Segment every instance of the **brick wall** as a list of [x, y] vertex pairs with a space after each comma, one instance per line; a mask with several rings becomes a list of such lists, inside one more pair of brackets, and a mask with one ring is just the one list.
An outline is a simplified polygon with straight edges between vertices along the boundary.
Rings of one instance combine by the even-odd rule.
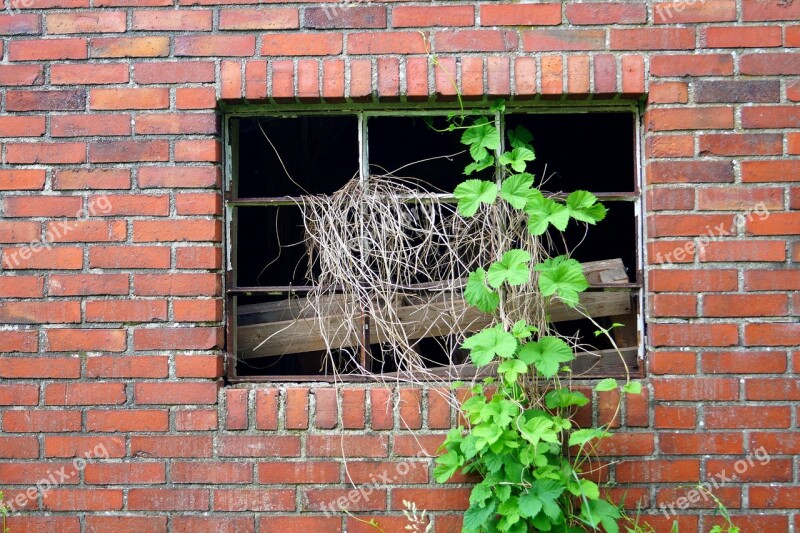
[[[799, 531], [800, 374], [800, 268], [800, 55], [800, 0], [509, 4], [453, 2], [258, 5], [254, 0], [8, 0], [0, 19], [0, 246], [3, 263], [0, 278], [0, 487], [22, 512], [12, 513], [11, 531], [282, 531], [369, 531], [363, 520], [376, 515], [385, 531], [403, 531], [402, 499], [411, 500], [434, 516], [436, 532], [454, 531], [467, 498], [469, 479], [439, 487], [431, 481], [432, 464], [418, 457], [421, 446], [432, 453], [455, 416], [438, 395], [413, 389], [391, 390], [366, 386], [222, 385], [221, 103], [451, 100], [454, 92], [446, 74], [428, 65], [427, 46], [456, 77], [462, 94], [576, 102], [626, 98], [646, 100], [642, 162], [645, 173], [649, 376], [642, 395], [623, 406], [623, 429], [600, 450], [615, 497], [640, 500], [658, 532], [670, 529], [658, 505], [688, 503], [678, 516], [683, 531], [707, 530], [716, 522], [706, 501], [682, 502], [683, 486], [712, 476], [720, 485], [714, 493], [731, 509], [744, 531]], [[353, 488], [384, 475], [392, 478], [351, 504], [352, 516], [321, 512]], [[615, 397], [596, 396], [581, 420], [603, 422], [615, 404]], [[694, 237], [712, 235], [700, 253]]]

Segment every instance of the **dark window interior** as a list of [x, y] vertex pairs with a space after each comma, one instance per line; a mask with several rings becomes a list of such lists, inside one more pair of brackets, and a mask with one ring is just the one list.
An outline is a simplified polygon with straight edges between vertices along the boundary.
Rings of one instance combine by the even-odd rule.
[[[237, 171], [232, 197], [253, 200], [244, 205], [234, 204], [233, 265], [229, 309], [283, 301], [290, 295], [303, 297], [307, 266], [300, 210], [289, 202], [259, 202], [263, 199], [333, 193], [359, 172], [359, 116], [345, 115], [301, 115], [290, 117], [233, 117], [238, 134]], [[607, 113], [535, 114], [508, 111], [504, 118], [506, 130], [523, 125], [531, 131], [537, 159], [528, 167], [538, 180], [545, 180], [544, 190], [567, 193], [582, 188], [598, 194], [609, 209], [606, 219], [586, 232], [585, 227], [571, 224], [563, 238], [574, 257], [582, 262], [622, 258], [630, 283], [639, 282], [636, 265], [639, 246], [633, 201], [638, 193], [635, 177], [635, 116], [628, 112]], [[366, 119], [368, 164], [371, 172], [420, 179], [430, 185], [425, 190], [448, 193], [465, 178], [461, 172], [471, 159], [459, 140], [461, 134], [447, 131], [444, 116], [402, 116], [380, 115]], [[322, 351], [245, 359], [237, 356], [233, 376], [324, 376], [332, 373]], [[598, 350], [611, 347], [608, 342], [592, 335], [596, 327], [584, 319], [557, 323], [558, 332], [592, 342]], [[442, 344], [453, 344], [453, 338], [421, 339], [417, 348], [431, 367], [448, 363]], [[393, 372], [399, 369], [385, 347], [373, 344], [371, 348], [372, 372]], [[232, 311], [233, 328], [260, 323], [257, 315], [239, 315]], [[336, 371], [343, 374], [353, 370], [344, 356]], [[551, 239], [554, 254], [563, 253], [564, 241]], [[613, 317], [597, 319], [602, 326], [609, 327]], [[602, 193], [624, 193], [628, 195], [602, 198]], [[491, 168], [478, 177], [491, 180]]]

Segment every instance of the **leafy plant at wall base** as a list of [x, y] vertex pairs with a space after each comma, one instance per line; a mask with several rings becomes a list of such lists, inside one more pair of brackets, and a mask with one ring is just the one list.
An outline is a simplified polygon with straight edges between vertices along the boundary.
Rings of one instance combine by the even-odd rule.
[[3, 491], [0, 491], [0, 517], [2, 517], [2, 528], [0, 529], [0, 533], [10, 533], [10, 529], [6, 525], [6, 521], [9, 511], [4, 499], [4, 495]]
[[[575, 409], [586, 404], [589, 398], [563, 384], [575, 354], [572, 346], [540, 323], [532, 324], [524, 317], [514, 317], [508, 297], [511, 291], [530, 284], [530, 298], [539, 298], [543, 309], [550, 301], [559, 300], [571, 308], [579, 308], [580, 294], [589, 287], [579, 262], [565, 255], [535, 261], [532, 255], [507, 236], [499, 233], [496, 257], [492, 263], [473, 270], [469, 275], [463, 296], [469, 304], [496, 317], [495, 324], [467, 337], [461, 346], [468, 351], [471, 362], [480, 369], [495, 364], [497, 376], [472, 385], [461, 408], [468, 427], [460, 426], [449, 431], [433, 474], [438, 482], [445, 482], [458, 472], [479, 474], [483, 480], [472, 489], [463, 522], [463, 531], [470, 532], [595, 531], [618, 532], [621, 509], [601, 497], [598, 485], [587, 477], [586, 461], [597, 441], [608, 436], [607, 427], [580, 429], [572, 419]], [[484, 116], [473, 120], [453, 116], [449, 130], [464, 129], [460, 141], [468, 147], [473, 162], [464, 169], [467, 176], [494, 166], [495, 180], [468, 179], [454, 189], [459, 214], [470, 218], [483, 209], [497, 209], [503, 201], [522, 216], [533, 239], [550, 231], [563, 232], [571, 221], [592, 225], [604, 219], [606, 210], [589, 191], [575, 191], [564, 200], [547, 196], [534, 186], [536, 177], [526, 171], [527, 164], [535, 158], [530, 131], [520, 126], [508, 132], [509, 149], [504, 150], [498, 127]], [[627, 381], [621, 386], [614, 380], [602, 380], [597, 386], [598, 391], [620, 390], [621, 395], [640, 392], [640, 384]], [[503, 103], [493, 106], [493, 111], [503, 111]], [[601, 331], [613, 342], [607, 329]]]

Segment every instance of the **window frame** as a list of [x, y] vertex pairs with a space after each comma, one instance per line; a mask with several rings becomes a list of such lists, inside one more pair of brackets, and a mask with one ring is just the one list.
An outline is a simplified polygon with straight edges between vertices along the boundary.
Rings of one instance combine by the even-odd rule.
[[[322, 375], [257, 375], [237, 376], [236, 371], [236, 317], [233, 304], [235, 296], [240, 293], [275, 291], [282, 288], [289, 290], [290, 286], [238, 287], [234, 283], [236, 247], [234, 210], [241, 206], [296, 205], [291, 197], [235, 198], [235, 188], [238, 179], [239, 135], [235, 119], [264, 117], [291, 118], [300, 116], [355, 115], [358, 121], [359, 179], [366, 179], [369, 167], [369, 152], [367, 122], [371, 116], [442, 116], [459, 109], [451, 104], [438, 104], [430, 103], [421, 108], [400, 105], [370, 104], [358, 105], [293, 104], [226, 106], [223, 110], [223, 133], [224, 159], [223, 164], [224, 240], [223, 279], [225, 334], [225, 379], [230, 383], [265, 382], [365, 382], [375, 380], [368, 375], [352, 374]], [[604, 102], [587, 102], [576, 105], [536, 102], [507, 102], [505, 112], [494, 112], [495, 123], [503, 127], [506, 114], [593, 114], [630, 112], [633, 120], [633, 190], [628, 192], [594, 192], [600, 201], [629, 202], [633, 204], [636, 241], [636, 281], [628, 283], [592, 284], [592, 288], [625, 288], [636, 292], [636, 333], [638, 338], [636, 356], [637, 370], [630, 371], [632, 376], [645, 377], [644, 357], [646, 342], [644, 258], [646, 244], [644, 240], [642, 178], [643, 110], [640, 102], [628, 101]], [[492, 116], [485, 102], [464, 102], [464, 108], [482, 111], [485, 116]], [[307, 290], [308, 286], [291, 286], [292, 290]], [[590, 379], [596, 376], [588, 376], [580, 379]]]

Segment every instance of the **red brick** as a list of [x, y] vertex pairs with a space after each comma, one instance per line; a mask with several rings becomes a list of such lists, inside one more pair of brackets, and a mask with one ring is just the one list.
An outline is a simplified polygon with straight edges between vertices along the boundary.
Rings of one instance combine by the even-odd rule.
[[595, 449], [597, 455], [601, 457], [620, 456], [652, 455], [654, 451], [654, 435], [643, 433], [632, 433], [628, 434], [620, 433], [615, 433], [597, 442]]
[[[344, 99], [344, 61], [337, 59], [329, 59], [323, 61], [322, 87], [322, 96], [327, 100], [334, 101]], [[415, 92], [412, 90], [414, 74], [412, 69], [410, 77], [412, 81], [408, 82], [409, 88], [407, 92], [408, 96], [412, 96]], [[407, 79], [409, 76], [409, 70], [407, 67]]]
[[703, 316], [712, 317], [732, 317], [785, 316], [788, 312], [788, 295], [714, 295], [710, 294], [703, 297]]
[[95, 516], [91, 515], [86, 517], [86, 533], [101, 533], [104, 531], [115, 531], [129, 533], [155, 533], [166, 530], [167, 526], [167, 517], [130, 516], [112, 515]]
[[705, 406], [705, 427], [709, 429], [728, 429], [787, 428], [791, 426], [791, 408], [787, 406], [766, 407], [762, 406]]
[[747, 75], [796, 75], [800, 74], [800, 54], [796, 53], [775, 53], [743, 54], [740, 59], [740, 74]]
[[27, 384], [0, 384], [0, 405], [7, 406], [37, 405], [39, 402], [39, 393], [37, 385]]
[[129, 79], [128, 65], [122, 64], [105, 63], [103, 64], [54, 64], [50, 66], [50, 74], [51, 84], [56, 85], [79, 85], [102, 84], [127, 83]]
[[744, 277], [745, 289], [748, 291], [759, 291], [763, 290], [776, 291], [783, 291], [800, 290], [800, 270], [774, 270], [774, 271], [759, 269], [749, 269], [744, 272]]
[[800, 397], [800, 384], [795, 379], [758, 378], [758, 379], [745, 379], [745, 399], [749, 400], [772, 401], [797, 401]]
[[396, 456], [407, 457], [422, 457], [426, 456], [433, 457], [441, 453], [439, 450], [445, 438], [445, 434], [435, 435], [395, 435], [393, 440], [394, 442], [393, 451]]
[[739, 48], [752, 47], [756, 48], [771, 47], [776, 47], [781, 45], [782, 39], [780, 27], [774, 26], [732, 26], [728, 27], [713, 26], [703, 29], [706, 48]]
[[654, 374], [694, 374], [696, 371], [696, 354], [692, 352], [664, 351], [654, 352], [649, 354], [649, 365], [650, 371]]
[[738, 331], [735, 324], [652, 324], [651, 341], [654, 346], [732, 346], [738, 344]]
[[41, 29], [40, 15], [13, 13], [0, 16], [0, 35], [19, 35], [40, 33]]
[[561, 23], [561, 5], [554, 3], [546, 4], [482, 4], [480, 8], [481, 26], [525, 26], [548, 25], [557, 25]]
[[428, 405], [428, 428], [433, 429], [449, 429], [451, 426], [451, 395], [449, 389], [443, 388], [430, 388], [427, 393]]
[[43, 505], [46, 510], [60, 511], [73, 510], [105, 511], [112, 510], [121, 510], [123, 506], [123, 490], [100, 489], [96, 488], [90, 490], [86, 489], [59, 489], [55, 488], [42, 495]]
[[734, 216], [725, 214], [687, 215], [689, 214], [654, 214], [649, 217], [647, 222], [650, 236], [655, 238], [667, 236], [695, 236], [713, 234], [720, 234], [724, 235], [733, 228]]
[[[725, 188], [704, 188], [698, 190], [698, 210], [726, 210], [746, 211], [750, 214], [750, 218], [763, 218], [764, 209], [775, 210], [782, 210], [784, 206], [783, 195], [783, 190], [778, 188], [750, 187], [746, 188], [723, 187]], [[747, 214], [742, 216], [747, 218]]]
[[85, 469], [84, 478], [86, 484], [95, 485], [162, 484], [166, 482], [166, 471], [164, 462], [139, 462], [135, 463], [88, 464]]
[[[293, 29], [299, 27], [298, 9], [286, 8], [263, 8], [261, 9], [224, 9], [220, 11], [220, 19], [219, 28], [223, 30], [260, 30]], [[308, 18], [308, 9], [305, 16]]]
[[[454, 30], [436, 32], [434, 39], [437, 52], [453, 52], [462, 53], [466, 51], [483, 52], [506, 52], [516, 50], [518, 45], [518, 38], [515, 32], [507, 30]], [[348, 41], [348, 48], [351, 48], [350, 41]], [[514, 6], [501, 6], [505, 8]]]
[[217, 452], [218, 457], [298, 457], [300, 453], [300, 437], [287, 435], [263, 437], [259, 436], [229, 436], [225, 435], [218, 438]]
[[722, 292], [731, 291], [737, 289], [737, 276], [735, 270], [718, 270], [714, 271], [696, 270], [652, 270], [650, 274], [650, 289], [657, 292]]
[[780, 155], [782, 151], [782, 136], [778, 134], [708, 134], [700, 136], [700, 155], [718, 155], [725, 156], [748, 155]]
[[749, 235], [795, 235], [800, 234], [800, 213], [796, 212], [783, 213], [775, 212], [771, 214], [767, 213], [764, 216], [748, 219], [745, 224], [745, 232]]
[[173, 317], [176, 322], [217, 322], [223, 319], [223, 309], [222, 300], [201, 300], [193, 299], [187, 300], [173, 301]]
[[271, 389], [267, 390], [256, 390], [256, 429], [265, 430], [275, 430], [278, 426], [278, 411], [279, 393], [278, 389]]
[[206, 139], [202, 140], [179, 140], [175, 142], [174, 157], [176, 162], [222, 162], [222, 157], [221, 146], [218, 140], [211, 139]]
[[218, 220], [172, 220], [170, 221], [134, 221], [134, 242], [161, 242], [184, 241], [220, 241], [221, 226]]
[[699, 250], [700, 260], [706, 262], [728, 262], [751, 261], [763, 262], [767, 261], [782, 262], [786, 261], [786, 241], [771, 241], [739, 240], [734, 242], [712, 242], [705, 245]]
[[343, 437], [339, 435], [309, 435], [306, 444], [307, 455], [314, 457], [339, 457], [343, 455], [347, 457], [388, 457], [388, 440], [387, 436], [369, 435], [347, 435]]
[[[688, 84], [685, 82], [666, 82], [656, 83], [650, 82], [650, 93], [647, 101], [654, 103], [684, 103], [688, 102]], [[688, 154], [682, 155], [693, 155], [693, 150]]]
[[88, 53], [87, 40], [83, 38], [60, 38], [58, 39], [42, 39], [20, 40], [11, 41], [8, 46], [8, 61], [43, 61], [77, 59], [87, 59]]
[[403, 509], [403, 500], [415, 502], [421, 508], [431, 511], [440, 510], [464, 510], [468, 508], [469, 504], [469, 494], [471, 489], [441, 488], [407, 489], [405, 488], [397, 488], [392, 490], [392, 509]]
[[177, 249], [176, 258], [176, 268], [205, 269], [217, 269], [221, 267], [221, 248], [208, 246], [185, 246]]
[[695, 102], [700, 103], [771, 103], [780, 101], [781, 90], [779, 80], [724, 80], [714, 81], [700, 80], [695, 83]]
[[126, 439], [122, 436], [71, 436], [49, 435], [44, 437], [44, 457], [71, 458], [76, 457], [109, 458], [120, 458], [126, 456]]
[[294, 491], [285, 489], [259, 489], [255, 490], [235, 489], [219, 489], [214, 491], [214, 509], [220, 511], [290, 511], [295, 509]]
[[209, 483], [216, 484], [251, 483], [253, 476], [253, 468], [251, 464], [244, 463], [222, 462], [205, 463], [197, 462], [173, 462], [171, 466], [171, 482], [176, 483]]
[[104, 136], [131, 135], [131, 115], [119, 114], [108, 114], [103, 116], [91, 115], [63, 115], [51, 117], [51, 136], [56, 137], [70, 137], [93, 136], [99, 135]]
[[[258, 467], [258, 482], [262, 484], [272, 484], [281, 483], [301, 484], [336, 483], [341, 479], [339, 463], [331, 461], [316, 461], [282, 462], [259, 462]], [[353, 464], [349, 463], [348, 468]]]
[[653, 3], [654, 15], [654, 23], [660, 24], [695, 23], [735, 21], [737, 17], [735, 0], [710, 0], [700, 4], [681, 4], [681, 9], [677, 9], [677, 4], [666, 2]]
[[37, 252], [32, 254], [32, 249], [27, 247], [17, 249], [7, 248], [3, 250], [3, 267], [10, 270], [38, 269], [61, 270], [72, 270], [81, 269], [83, 264], [83, 249], [76, 247], [61, 247], [50, 249], [37, 248]]
[[169, 268], [170, 262], [170, 251], [169, 247], [145, 246], [104, 246], [90, 248], [89, 262], [90, 268]]
[[213, 62], [205, 61], [165, 61], [163, 62], [154, 62], [138, 63], [134, 64], [134, 80], [140, 84], [159, 84], [196, 83], [213, 82], [215, 78], [215, 68]]
[[110, 11], [90, 13], [83, 12], [75, 13], [52, 13], [47, 15], [46, 24], [46, 31], [50, 34], [108, 33], [118, 33], [125, 32], [126, 28], [126, 13], [122, 11]]
[[121, 195], [105, 194], [101, 196], [91, 196], [89, 200], [98, 203], [102, 198], [108, 207], [104, 211], [103, 215], [110, 216], [137, 216], [141, 215], [154, 216], [167, 216], [170, 210], [169, 205], [169, 196], [164, 194], [158, 195], [135, 195], [127, 194]]
[[180, 436], [131, 436], [131, 457], [212, 457], [212, 436], [190, 436], [182, 435]]
[[320, 488], [300, 490], [300, 494], [302, 509], [310, 511], [323, 511], [333, 505], [337, 512], [342, 512], [373, 511], [386, 509], [387, 491], [378, 489], [373, 491], [368, 498], [362, 497], [358, 489], [340, 488]]
[[[76, 357], [49, 357], [0, 358], [0, 377], [8, 379], [41, 379], [45, 378], [58, 379], [74, 379], [80, 377], [80, 360]], [[34, 351], [36, 346], [35, 335], [31, 336], [29, 331], [5, 331], [3, 342], [9, 344], [8, 348], [2, 348], [6, 351]]]
[[183, 87], [175, 89], [177, 109], [187, 110], [194, 109], [214, 109], [216, 106], [216, 96], [213, 88], [201, 87], [196, 88], [192, 87]]
[[800, 323], [750, 323], [745, 325], [745, 333], [744, 337], [745, 345], [751, 346], [754, 345], [777, 346], [785, 345], [788, 346], [795, 346], [800, 345]]
[[[425, 53], [425, 43], [420, 33], [414, 32], [375, 32], [371, 33], [364, 33], [350, 34], [348, 37], [348, 47], [347, 52], [351, 54], [398, 54]], [[266, 51], [262, 49], [262, 54]], [[446, 51], [441, 48], [440, 51]]]
[[744, 183], [753, 182], [761, 183], [770, 182], [782, 182], [780, 181], [795, 182], [800, 181], [800, 161], [745, 161], [741, 163], [742, 180]]
[[99, 141], [90, 143], [89, 151], [91, 163], [137, 162], [158, 161], [167, 161], [169, 157], [169, 142], [165, 140], [158, 140], [140, 141]]
[[742, 13], [744, 21], [755, 21], [782, 20], [797, 21], [800, 17], [800, 7], [787, 2], [786, 4], [750, 3], [742, 5]]
[[74, 223], [58, 222], [60, 223], [50, 222], [46, 223], [45, 228], [46, 240], [50, 242], [107, 242], [124, 241], [126, 238], [126, 222], [117, 220], [113, 221], [87, 220], [79, 220]]
[[165, 109], [169, 107], [169, 90], [164, 88], [128, 88], [106, 89], [97, 88], [90, 90], [90, 101], [89, 108], [93, 110], [152, 109]]
[[0, 137], [40, 137], [44, 135], [45, 129], [45, 122], [43, 116], [38, 116], [29, 115], [25, 116], [6, 116], [0, 117]]
[[696, 378], [689, 380], [682, 378], [660, 378], [651, 380], [656, 401], [731, 401], [739, 399], [739, 380], [734, 378]]
[[113, 405], [119, 405], [126, 402], [125, 385], [121, 383], [53, 383], [45, 386], [44, 397], [45, 405], [102, 405], [106, 404]]
[[82, 142], [71, 142], [55, 143], [38, 142], [25, 144], [6, 143], [6, 159], [8, 163], [27, 164], [78, 164], [86, 162], [86, 145]]
[[601, 50], [605, 45], [605, 30], [599, 29], [542, 29], [523, 32], [523, 49], [528, 52], [557, 51], [567, 50], [572, 51]]
[[27, 87], [31, 86], [42, 85], [44, 81], [43, 66], [39, 65], [0, 65], [0, 86], [23, 86]]
[[262, 515], [259, 522], [259, 533], [281, 533], [292, 530], [294, 528], [301, 531], [338, 531], [341, 526], [341, 518], [338, 516], [325, 517], [321, 516], [304, 516], [300, 515], [282, 516], [273, 515]]
[[695, 33], [693, 28], [656, 28], [632, 29], [611, 28], [610, 33], [610, 50], [689, 50], [695, 48]]
[[[4, 220], [0, 222], [0, 242], [7, 243], [24, 243], [37, 240], [41, 235], [41, 224], [37, 222]], [[10, 253], [10, 249], [5, 252]]]
[[315, 427], [323, 429], [331, 429], [337, 426], [338, 417], [337, 398], [337, 391], [332, 388], [318, 388], [315, 392]]
[[475, 20], [474, 7], [470, 6], [438, 6], [434, 7], [422, 6], [397, 6], [392, 8], [392, 26], [404, 28], [409, 27], [425, 27], [436, 26], [449, 27], [472, 26]]
[[128, 293], [128, 276], [121, 274], [80, 274], [76, 275], [50, 274], [48, 282], [48, 293], [52, 296], [66, 296], [109, 295], [120, 295]]
[[702, 355], [702, 372], [707, 373], [754, 374], [761, 373], [784, 373], [787, 369], [787, 356], [785, 352], [766, 351], [762, 352], [749, 350], [745, 352], [707, 352]]
[[81, 431], [81, 413], [77, 411], [57, 410], [13, 410], [2, 413], [2, 430], [10, 433], [33, 432], [37, 433], [48, 432]]
[[169, 31], [210, 31], [212, 28], [212, 10], [153, 10], [151, 11], [134, 11], [132, 19], [132, 30]]
[[43, 285], [44, 278], [39, 276], [7, 276], [0, 277], [0, 298], [40, 298], [43, 294]]
[[569, 22], [574, 25], [625, 24], [634, 24], [647, 22], [647, 10], [645, 5], [641, 4], [624, 4], [592, 2], [590, 3], [570, 3], [566, 5], [566, 17]]
[[393, 429], [393, 424], [394, 402], [392, 398], [392, 389], [387, 389], [375, 388], [370, 390], [371, 416], [372, 427], [374, 430]]
[[700, 465], [698, 460], [689, 459], [667, 460], [625, 461], [616, 466], [616, 474], [618, 482], [627, 483], [631, 482], [642, 483], [679, 482], [692, 482], [700, 480]]
[[[39, 457], [39, 440], [35, 437], [0, 437], [0, 457], [4, 459], [35, 459]], [[10, 497], [7, 501], [11, 501]]]
[[229, 389], [225, 391], [226, 430], [242, 430], [248, 427], [248, 389]]
[[147, 57], [165, 57], [169, 55], [170, 41], [169, 37], [161, 37], [153, 36], [151, 37], [132, 37], [110, 38], [95, 38], [90, 41], [89, 55], [93, 58]]
[[175, 56], [236, 56], [249, 57], [255, 53], [255, 35], [216, 35], [212, 36], [178, 35], [175, 39], [174, 52]]
[[175, 413], [175, 427], [177, 431], [207, 431], [217, 429], [218, 425], [217, 409], [190, 409], [188, 410], [182, 410]]
[[656, 405], [654, 411], [654, 427], [668, 429], [693, 429], [696, 424], [696, 408], [692, 407], [682, 407], [662, 406]]
[[48, 350], [53, 351], [101, 351], [120, 352], [125, 349], [126, 339], [126, 333], [124, 329], [119, 330], [107, 329], [50, 329], [45, 332], [46, 345]]
[[563, 83], [563, 58], [559, 55], [541, 56], [541, 90], [542, 94], [553, 95], [560, 95], [564, 92]]
[[652, 305], [651, 305], [653, 316], [662, 317], [692, 317], [697, 316], [697, 297], [692, 295], [656, 294], [651, 297]]
[[400, 429], [420, 429], [422, 426], [422, 391], [418, 389], [401, 388], [399, 392]]
[[[320, 8], [312, 7], [304, 9], [304, 27], [315, 29], [356, 28], [360, 29], [375, 28], [386, 28], [387, 24], [386, 8], [382, 6], [360, 6], [347, 5]], [[296, 19], [293, 27], [297, 27]]]
[[214, 296], [220, 294], [221, 281], [218, 274], [136, 274], [134, 278], [134, 293], [138, 296]]
[[208, 490], [200, 489], [180, 489], [155, 488], [151, 489], [130, 489], [128, 495], [128, 510], [161, 511], [170, 511], [187, 510], [206, 511], [210, 509], [210, 498]]
[[734, 121], [733, 108], [705, 107], [703, 108], [663, 109], [654, 109], [649, 111], [646, 120], [649, 131], [656, 131], [694, 130], [711, 129], [732, 129]]
[[800, 497], [800, 488], [787, 486], [751, 486], [749, 489], [749, 500], [751, 508], [784, 509], [791, 509], [795, 507], [797, 502]]
[[113, 189], [130, 189], [131, 185], [131, 178], [129, 170], [121, 169], [106, 169], [94, 168], [96, 169], [74, 170], [60, 170], [55, 173], [53, 184], [53, 188], [57, 190]]
[[795, 106], [781, 106], [752, 106], [744, 107], [742, 111], [742, 125], [746, 128], [795, 128], [800, 126], [800, 113]]
[[647, 200], [649, 209], [654, 210], [693, 210], [695, 201], [695, 193], [694, 189], [684, 188], [650, 188], [647, 192]]
[[136, 123], [136, 134], [143, 135], [188, 134], [212, 134], [216, 132], [216, 116], [208, 114], [141, 114], [137, 116]]
[[146, 322], [163, 321], [167, 319], [167, 300], [134, 300], [130, 301], [120, 300], [94, 300], [86, 302], [85, 312], [87, 321], [98, 322], [119, 322], [123, 323]]
[[172, 405], [195, 404], [213, 404], [217, 402], [217, 384], [209, 382], [154, 383], [137, 383], [134, 387], [135, 403], [140, 404], [167, 404]]
[[78, 483], [78, 473], [73, 465], [67, 462], [29, 463], [4, 463], [0, 464], [0, 475], [4, 479], [4, 483], [11, 484], [33, 484], [41, 480], [48, 479], [49, 475], [60, 470], [62, 467], [67, 479], [62, 481], [63, 484], [73, 485]]

